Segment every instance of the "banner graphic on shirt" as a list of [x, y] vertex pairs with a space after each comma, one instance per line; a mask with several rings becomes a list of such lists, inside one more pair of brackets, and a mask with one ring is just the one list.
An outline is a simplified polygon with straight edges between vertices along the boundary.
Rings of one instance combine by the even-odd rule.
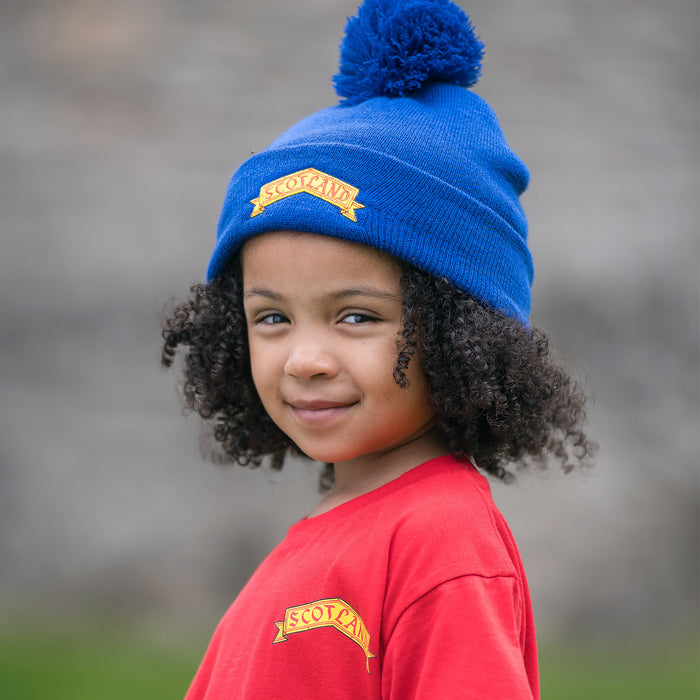
[[315, 601], [307, 604], [286, 608], [284, 620], [274, 623], [279, 631], [272, 643], [278, 643], [286, 641], [289, 634], [308, 631], [322, 627], [333, 627], [359, 645], [365, 654], [367, 670], [369, 674], [369, 659], [375, 658], [375, 654], [369, 651], [370, 635], [363, 621], [353, 608], [341, 598], [331, 598]]

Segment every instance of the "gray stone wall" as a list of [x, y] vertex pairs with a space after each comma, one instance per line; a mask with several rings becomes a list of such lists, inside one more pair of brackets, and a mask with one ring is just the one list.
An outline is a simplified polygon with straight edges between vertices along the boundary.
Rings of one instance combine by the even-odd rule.
[[[335, 101], [331, 86], [344, 19], [356, 10], [349, 0], [249, 1], [125, 0], [121, 2], [0, 2], [0, 615], [115, 616], [156, 625], [212, 625], [258, 562], [315, 500], [315, 467], [291, 462], [280, 476], [203, 464], [197, 450], [198, 421], [179, 415], [175, 374], [159, 370], [159, 316], [164, 303], [204, 276], [225, 184], [238, 163], [300, 117]], [[542, 634], [639, 632], [675, 629], [697, 621], [698, 525], [698, 7], [694, 0], [531, 0], [475, 0], [467, 8], [488, 49], [478, 91], [494, 105], [511, 143], [532, 169], [532, 185], [525, 197], [535, 258], [534, 323], [545, 328], [595, 393], [590, 425], [601, 446], [597, 467], [584, 475], [522, 477], [517, 486], [493, 488], [522, 548]]]

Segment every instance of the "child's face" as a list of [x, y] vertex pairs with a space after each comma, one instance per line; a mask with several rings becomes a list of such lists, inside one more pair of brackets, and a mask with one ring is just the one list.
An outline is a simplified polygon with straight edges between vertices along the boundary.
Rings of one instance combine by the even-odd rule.
[[242, 253], [244, 296], [253, 379], [263, 405], [274, 422], [307, 455], [320, 461], [335, 463], [392, 450], [426, 434], [432, 426], [434, 416], [428, 405], [428, 384], [415, 356], [406, 374], [411, 386], [402, 390], [392, 379], [397, 357], [397, 335], [403, 327], [400, 270], [389, 256], [361, 245], [314, 234], [277, 232], [259, 235], [246, 243]]

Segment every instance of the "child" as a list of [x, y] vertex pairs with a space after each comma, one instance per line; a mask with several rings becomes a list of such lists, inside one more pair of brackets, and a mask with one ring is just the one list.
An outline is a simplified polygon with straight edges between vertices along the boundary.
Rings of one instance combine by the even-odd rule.
[[367, 0], [347, 26], [336, 87], [344, 102], [304, 119], [237, 169], [227, 192], [206, 284], [192, 286], [192, 299], [177, 306], [165, 324], [163, 362], [170, 366], [179, 345], [185, 345], [185, 403], [211, 422], [225, 460], [256, 467], [265, 457], [278, 469], [289, 452], [324, 462], [324, 497], [263, 562], [220, 622], [187, 698], [348, 698], [467, 698], [512, 699], [539, 697], [535, 633], [526, 579], [514, 540], [491, 498], [484, 472], [505, 480], [512, 477], [507, 465], [559, 458], [566, 470], [591, 453], [592, 445], [582, 431], [584, 397], [572, 379], [550, 360], [546, 336], [528, 326], [532, 264], [526, 241], [526, 221], [518, 199], [529, 181], [526, 167], [508, 147], [492, 110], [468, 88], [478, 80], [482, 47], [463, 12], [448, 0]]

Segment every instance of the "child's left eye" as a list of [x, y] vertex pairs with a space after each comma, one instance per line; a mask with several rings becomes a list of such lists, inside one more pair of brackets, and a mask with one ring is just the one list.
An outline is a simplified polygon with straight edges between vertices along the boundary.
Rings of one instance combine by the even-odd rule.
[[342, 319], [343, 323], [355, 324], [359, 324], [373, 322], [378, 320], [377, 318], [366, 314], [360, 313], [352, 313], [345, 315]]

